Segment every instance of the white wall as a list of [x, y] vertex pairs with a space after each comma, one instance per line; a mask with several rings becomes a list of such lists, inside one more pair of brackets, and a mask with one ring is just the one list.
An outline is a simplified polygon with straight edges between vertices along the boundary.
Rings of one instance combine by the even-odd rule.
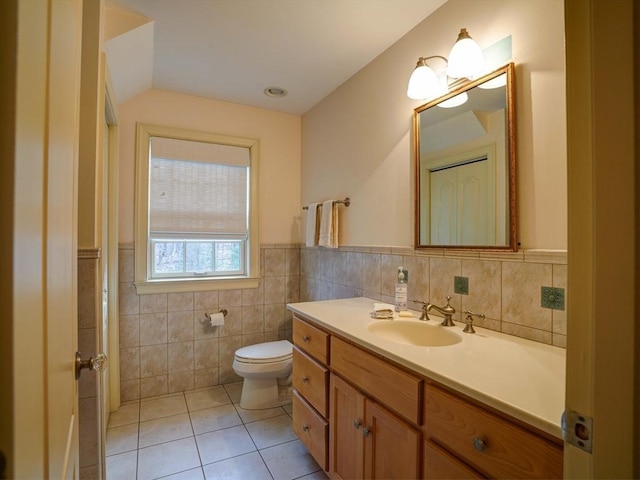
[[[567, 249], [566, 137], [563, 0], [450, 0], [439, 9], [305, 115], [302, 124], [302, 203], [347, 196], [352, 200], [351, 206], [342, 210], [341, 243], [345, 245], [411, 246], [413, 242], [413, 161], [411, 134], [413, 109], [421, 104], [406, 97], [407, 82], [419, 56], [447, 55], [463, 26], [484, 49], [511, 34], [513, 59], [516, 65], [516, 83], [519, 240], [523, 249]], [[433, 65], [437, 72], [444, 66], [436, 61]]]
[[152, 89], [137, 96], [119, 106], [120, 135], [119, 184], [119, 243], [130, 243], [134, 242], [134, 189], [136, 122], [148, 123], [260, 139], [260, 240], [262, 244], [287, 243], [296, 243], [301, 239], [300, 226], [301, 207], [300, 192], [300, 154], [301, 120], [299, 116], [198, 97], [174, 93], [162, 90]]

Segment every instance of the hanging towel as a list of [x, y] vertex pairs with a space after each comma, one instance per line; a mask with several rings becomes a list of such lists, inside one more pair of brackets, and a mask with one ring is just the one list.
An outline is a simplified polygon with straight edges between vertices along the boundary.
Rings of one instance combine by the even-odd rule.
[[317, 214], [319, 203], [312, 203], [308, 205], [308, 209], [306, 225], [305, 239], [305, 243], [307, 247], [312, 247], [318, 245], [318, 218]]
[[322, 207], [318, 245], [328, 248], [338, 248], [338, 204], [333, 200], [330, 200], [323, 202]]

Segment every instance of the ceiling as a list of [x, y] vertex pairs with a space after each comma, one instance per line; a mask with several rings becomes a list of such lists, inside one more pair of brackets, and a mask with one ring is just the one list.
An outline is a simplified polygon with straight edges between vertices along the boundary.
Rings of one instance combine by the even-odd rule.
[[[105, 45], [117, 100], [122, 102], [151, 87], [301, 115], [305, 113], [443, 4], [447, 0], [112, 0], [107, 2]], [[273, 98], [263, 94], [266, 87], [280, 87], [289, 93], [283, 98]]]

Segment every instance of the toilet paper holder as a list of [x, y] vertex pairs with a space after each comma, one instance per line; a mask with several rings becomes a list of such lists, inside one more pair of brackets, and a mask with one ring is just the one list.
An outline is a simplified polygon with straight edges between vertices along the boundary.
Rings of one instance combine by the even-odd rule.
[[[222, 313], [224, 317], [226, 317], [228, 312], [226, 309], [221, 309], [220, 308], [219, 313]], [[211, 315], [209, 312], [205, 312], [205, 314], [204, 315], [207, 320], [207, 321], [211, 321]]]

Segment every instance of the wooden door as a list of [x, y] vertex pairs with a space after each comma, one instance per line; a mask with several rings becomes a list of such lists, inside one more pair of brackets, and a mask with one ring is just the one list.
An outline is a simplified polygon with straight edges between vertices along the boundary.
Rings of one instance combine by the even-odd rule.
[[457, 172], [453, 169], [445, 169], [437, 171], [431, 172], [430, 177], [431, 181], [430, 190], [430, 218], [431, 222], [430, 245], [457, 245]]
[[8, 332], [10, 341], [2, 343], [3, 351], [0, 361], [3, 371], [1, 401], [2, 428], [0, 448], [7, 457], [7, 478], [78, 478], [78, 429], [77, 414], [78, 396], [74, 370], [77, 341], [76, 266], [76, 209], [80, 40], [82, 3], [75, 0], [48, 0], [14, 2], [10, 0], [2, 4], [0, 12], [9, 42], [15, 40], [14, 60], [6, 76], [16, 78], [8, 92], [13, 94], [12, 108], [2, 109], [3, 126], [12, 134], [3, 152], [3, 196], [10, 195], [0, 208], [3, 219], [12, 219], [3, 223], [2, 275], [3, 299], [2, 337]]
[[492, 185], [490, 169], [491, 165], [487, 158], [457, 166], [430, 172], [431, 245], [491, 245], [495, 243], [495, 225], [496, 221], [495, 200], [488, 185]]
[[331, 478], [345, 480], [363, 478], [363, 436], [365, 396], [335, 374], [330, 375], [330, 405], [329, 474]]
[[457, 171], [458, 209], [457, 219], [458, 241], [460, 245], [493, 245], [495, 241], [495, 201], [492, 195], [493, 189], [487, 188], [490, 183], [489, 161], [485, 159], [463, 165], [453, 169]]
[[[565, 478], [640, 478], [640, 402], [638, 396], [638, 368], [640, 356], [640, 307], [638, 291], [640, 244], [638, 239], [639, 219], [637, 201], [640, 184], [638, 173], [638, 129], [640, 88], [638, 46], [640, 42], [640, 20], [637, 1], [564, 0], [567, 91], [568, 246], [571, 257], [568, 266], [567, 341], [566, 408], [593, 418], [593, 449], [590, 454], [566, 442], [564, 452]], [[616, 76], [606, 75], [615, 50]], [[615, 319], [615, 328], [611, 328], [611, 319]]]
[[384, 480], [397, 479], [415, 479], [420, 478], [420, 444], [421, 434], [412, 426], [370, 399], [366, 399], [365, 411], [364, 450], [364, 478]]

